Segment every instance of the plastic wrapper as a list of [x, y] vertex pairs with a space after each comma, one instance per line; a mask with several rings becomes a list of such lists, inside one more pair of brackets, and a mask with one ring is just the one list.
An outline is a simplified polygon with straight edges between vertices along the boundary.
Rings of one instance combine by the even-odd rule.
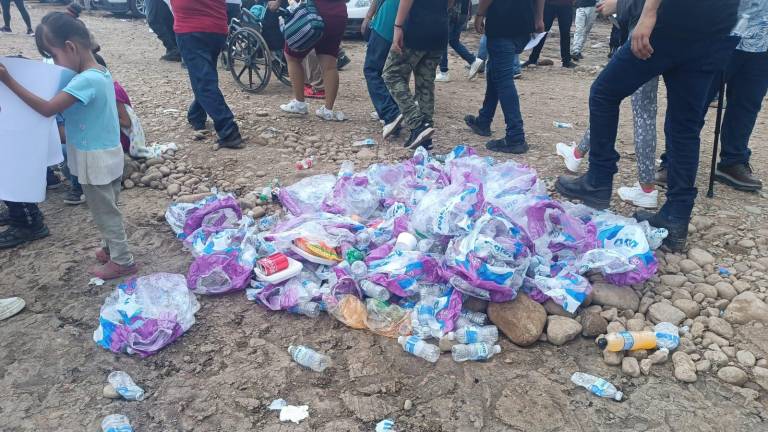
[[321, 206], [322, 210], [329, 213], [350, 216], [355, 216], [365, 220], [369, 219], [379, 207], [379, 200], [374, 189], [370, 184], [369, 179], [365, 176], [348, 176], [344, 175], [337, 181], [332, 190], [325, 198]]
[[389, 254], [381, 259], [367, 260], [369, 275], [366, 279], [385, 287], [392, 293], [401, 297], [408, 297], [417, 293], [416, 289], [419, 282], [436, 283], [441, 280], [441, 268], [439, 262], [433, 257], [417, 251], [402, 251], [394, 250]]
[[[220, 195], [209, 201], [204, 201], [200, 207], [197, 203], [195, 209], [190, 212], [184, 224], [183, 233], [185, 237], [190, 235], [194, 232], [202, 227], [204, 222], [209, 215], [216, 214], [213, 218], [208, 220], [208, 223], [213, 225], [217, 224], [221, 225], [232, 220], [239, 220], [242, 216], [242, 212], [237, 201], [233, 195]], [[230, 213], [222, 211], [225, 209], [229, 209], [233, 212], [235, 217], [232, 217]]]
[[349, 327], [356, 329], [364, 329], [368, 328], [366, 323], [368, 314], [366, 306], [359, 298], [353, 295], [344, 295], [337, 299], [332, 296], [326, 299], [327, 312]]
[[356, 241], [355, 234], [366, 227], [348, 217], [326, 213], [312, 213], [290, 219], [279, 224], [268, 234], [264, 237], [266, 241], [274, 242], [278, 249], [286, 250], [297, 239], [302, 238], [310, 241], [321, 242], [332, 247], [339, 247], [343, 242], [352, 243]]
[[116, 353], [136, 354], [143, 358], [155, 353], [178, 338], [195, 323], [194, 315], [199, 309], [199, 304], [193, 293], [187, 289], [187, 283], [183, 275], [164, 273], [158, 273], [131, 279], [120, 285], [116, 289], [105, 301], [100, 311], [99, 326], [93, 336], [95, 342], [104, 348]]
[[552, 277], [535, 276], [535, 285], [541, 292], [556, 303], [562, 306], [564, 310], [570, 313], [575, 313], [578, 308], [584, 301], [591, 291], [592, 287], [586, 279], [579, 274], [565, 270]]
[[431, 190], [423, 197], [411, 216], [411, 227], [422, 236], [445, 235], [460, 235], [470, 230], [475, 216], [481, 211], [483, 203], [482, 187], [478, 184], [461, 182], [450, 185], [444, 188]]
[[187, 277], [187, 282], [189, 289], [198, 294], [221, 294], [245, 289], [251, 277], [252, 268], [240, 264], [236, 253], [218, 253], [198, 256], [190, 266]]
[[321, 297], [321, 281], [313, 271], [305, 269], [296, 276], [280, 284], [266, 285], [263, 288], [249, 291], [248, 297], [271, 310], [287, 310], [301, 303], [305, 303]]
[[281, 203], [292, 215], [299, 216], [305, 214], [317, 212], [326, 196], [332, 191], [337, 179], [331, 175], [318, 175], [303, 179], [293, 185], [281, 188], [278, 196]]
[[366, 327], [375, 333], [386, 337], [393, 338], [404, 335], [409, 335], [411, 332], [411, 311], [396, 305], [370, 298], [365, 301], [367, 312], [365, 323]]

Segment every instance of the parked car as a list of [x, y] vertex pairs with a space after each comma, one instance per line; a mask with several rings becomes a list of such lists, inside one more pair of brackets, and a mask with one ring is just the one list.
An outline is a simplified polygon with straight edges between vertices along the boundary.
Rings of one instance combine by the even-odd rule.
[[91, 5], [96, 9], [102, 10], [114, 13], [125, 14], [131, 14], [137, 17], [146, 17], [145, 0], [91, 0]]
[[[361, 35], [360, 28], [370, 6], [372, 0], [347, 0], [347, 8], [348, 18], [344, 36], [353, 37], [357, 37]], [[479, 0], [471, 0], [472, 15], [475, 14], [479, 5]]]

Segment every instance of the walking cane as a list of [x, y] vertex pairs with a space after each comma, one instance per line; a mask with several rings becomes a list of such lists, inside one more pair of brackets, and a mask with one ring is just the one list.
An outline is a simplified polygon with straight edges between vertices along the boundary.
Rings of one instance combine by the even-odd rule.
[[718, 148], [720, 140], [723, 108], [726, 83], [724, 73], [721, 78], [718, 101], [714, 136], [714, 143], [712, 157], [708, 191], [706, 196], [709, 198], [713, 198], [714, 194], [714, 185], [715, 173], [719, 150]]

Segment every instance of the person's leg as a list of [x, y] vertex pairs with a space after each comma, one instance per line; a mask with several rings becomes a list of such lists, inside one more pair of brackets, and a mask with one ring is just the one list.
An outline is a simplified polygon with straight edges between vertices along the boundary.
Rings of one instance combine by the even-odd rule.
[[562, 64], [567, 65], [571, 63], [570, 40], [571, 38], [570, 31], [573, 20], [573, 8], [570, 6], [557, 6], [557, 16], [560, 34], [560, 47]]
[[134, 265], [134, 257], [130, 251], [122, 215], [117, 205], [120, 189], [120, 177], [108, 185], [83, 185], [83, 187], [94, 222], [97, 226], [104, 242], [106, 248], [109, 252], [111, 261], [121, 266], [128, 267]]
[[449, 44], [454, 51], [466, 62], [471, 65], [477, 58], [462, 44], [461, 39], [462, 29], [465, 29], [468, 18], [467, 16], [461, 16], [455, 24], [451, 28], [451, 32], [449, 35]]
[[525, 136], [519, 98], [514, 80], [515, 61], [516, 53], [524, 47], [524, 41], [520, 40], [504, 38], [491, 38], [488, 42], [489, 55], [491, 59], [491, 75], [485, 79], [493, 80], [499, 102], [503, 112], [506, 125], [506, 132], [505, 137], [508, 145], [525, 143]]
[[302, 63], [304, 67], [305, 77], [305, 84], [309, 85], [314, 89], [318, 91], [325, 90], [323, 79], [323, 70], [320, 64], [317, 54], [314, 50], [311, 50], [304, 59]]
[[580, 45], [579, 50], [579, 54], [583, 50], [583, 46], [585, 45], [591, 31], [597, 18], [597, 12], [595, 7], [590, 7], [588, 12], [586, 16], [585, 25], [581, 47]]
[[170, 10], [163, 0], [145, 0], [146, 16], [146, 22], [166, 49], [166, 54], [170, 53], [177, 50], [176, 38], [172, 28], [173, 24], [173, 16]]
[[[495, 116], [496, 110], [499, 102], [499, 98], [494, 73], [494, 66], [495, 58], [489, 57], [486, 66], [486, 89], [483, 102], [477, 117], [474, 121], [479, 128], [487, 131], [492, 123]], [[486, 135], [490, 136], [490, 132]]]
[[27, 28], [28, 33], [33, 31], [29, 14], [25, 7], [24, 0], [13, 0]]
[[371, 31], [367, 46], [363, 70], [369, 95], [379, 117], [388, 124], [395, 120], [400, 114], [400, 110], [391, 95], [382, 77], [382, 74], [387, 57], [391, 47], [391, 43], [382, 37], [375, 31]]
[[385, 65], [383, 75], [386, 85], [404, 117], [404, 123], [410, 130], [414, 130], [423, 125], [424, 121], [419, 107], [416, 105], [414, 97], [411, 93], [409, 86], [409, 79], [416, 63], [421, 57], [418, 52], [405, 48], [400, 53], [393, 51], [390, 52]]
[[449, 28], [448, 35], [449, 33], [449, 38], [448, 42], [445, 47], [442, 51], [441, 58], [439, 63], [440, 73], [446, 73], [449, 71], [448, 64], [448, 48], [451, 44], [451, 39], [453, 36], [455, 24], [452, 20], [449, 23]]
[[28, 242], [48, 236], [49, 232], [43, 221], [43, 217], [36, 203], [21, 203], [5, 201], [6, 206], [8, 210], [8, 218], [7, 222], [10, 227], [4, 231], [0, 232], [0, 249], [6, 249], [15, 247]]
[[638, 89], [631, 97], [633, 115], [634, 137], [635, 150], [637, 162], [638, 178], [640, 184], [646, 192], [654, 187], [657, 138], [656, 127], [657, 107], [658, 77], [654, 77]]
[[213, 119], [215, 129], [221, 142], [233, 140], [239, 137], [239, 129], [219, 87], [217, 68], [218, 55], [225, 35], [206, 33], [190, 33], [178, 35], [178, 43], [182, 57], [186, 65], [195, 98], [188, 114], [188, 120], [194, 125], [199, 125], [201, 109]]
[[[557, 8], [546, 3], [544, 10], [544, 17], [545, 31], [549, 32], [554, 22], [556, 15]], [[537, 46], [533, 48], [533, 49], [526, 63], [527, 64], [537, 64], [542, 50], [547, 39], [547, 36], [545, 35]]]
[[575, 20], [575, 30], [571, 50], [571, 54], [574, 56], [578, 56], [583, 48], [586, 36], [587, 16], [591, 7], [580, 7], [576, 9]]
[[318, 56], [318, 61], [322, 70], [323, 83], [325, 90], [325, 107], [329, 110], [333, 110], [334, 105], [338, 94], [339, 86], [339, 77], [338, 70], [336, 66], [337, 57], [323, 54]]
[[304, 102], [304, 86], [306, 79], [304, 68], [302, 64], [302, 59], [294, 57], [287, 53], [286, 52], [285, 56], [292, 88], [294, 99], [300, 102]]
[[10, 31], [10, 24], [11, 20], [10, 9], [11, 0], [0, 0], [0, 7], [2, 7], [2, 12], [4, 24], [3, 31]]
[[485, 61], [488, 59], [487, 44], [487, 36], [484, 34], [480, 39], [477, 57]]
[[438, 64], [440, 60], [441, 51], [428, 51], [419, 59], [414, 68], [415, 94], [422, 117], [426, 123], [433, 125], [434, 107], [435, 102], [434, 93], [435, 84], [434, 83]]

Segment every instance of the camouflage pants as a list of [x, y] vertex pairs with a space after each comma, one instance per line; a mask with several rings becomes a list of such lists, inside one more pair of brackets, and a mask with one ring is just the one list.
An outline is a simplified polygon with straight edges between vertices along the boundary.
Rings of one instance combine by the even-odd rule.
[[[383, 75], [386, 85], [404, 117], [404, 123], [411, 130], [415, 129], [425, 123], [432, 123], [434, 112], [434, 82], [436, 74], [436, 70], [442, 55], [442, 50], [428, 51], [421, 51], [404, 48], [401, 54], [391, 50], [388, 57], [384, 68]], [[409, 80], [412, 72], [414, 76], [415, 86], [415, 97], [411, 93], [409, 86]]]

